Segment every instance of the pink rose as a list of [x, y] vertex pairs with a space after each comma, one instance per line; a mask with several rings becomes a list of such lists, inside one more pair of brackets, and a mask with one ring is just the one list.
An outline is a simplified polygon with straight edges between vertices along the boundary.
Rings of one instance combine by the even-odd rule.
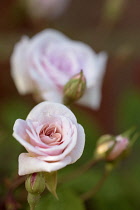
[[41, 32], [35, 36], [31, 40], [27, 37], [23, 37], [21, 41], [17, 43], [15, 47], [11, 58], [12, 76], [15, 82], [16, 86], [18, 90], [21, 94], [34, 93], [36, 91], [43, 100], [47, 100], [55, 102], [63, 103], [63, 90], [64, 86], [71, 78], [73, 76], [77, 74], [82, 70], [86, 79], [86, 85], [87, 85], [85, 93], [78, 103], [96, 109], [99, 107], [101, 99], [101, 92], [102, 82], [105, 71], [107, 57], [106, 53], [102, 52], [97, 54], [87, 45], [81, 42], [71, 40], [63, 34], [55, 30], [51, 29], [48, 29]]
[[28, 116], [26, 120], [17, 119], [14, 125], [14, 129], [13, 135], [26, 149], [29, 152], [20, 154], [19, 159], [19, 175], [23, 175], [42, 171], [46, 172], [50, 172], [55, 171], [75, 162], [80, 158], [83, 152], [85, 141], [85, 136], [84, 131], [82, 126], [78, 124], [76, 118], [72, 112], [65, 106], [61, 104], [48, 102], [42, 102], [32, 109]]
[[[56, 18], [62, 14], [67, 7], [70, 1], [71, 0], [26, 0], [26, 5], [29, 15], [36, 18], [43, 18], [47, 17], [51, 19], [52, 19]], [[24, 4], [25, 2], [25, 0], [24, 0]]]

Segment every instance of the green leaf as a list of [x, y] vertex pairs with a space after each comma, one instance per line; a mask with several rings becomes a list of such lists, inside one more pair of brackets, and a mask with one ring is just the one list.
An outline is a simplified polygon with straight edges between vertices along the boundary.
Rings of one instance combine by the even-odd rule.
[[94, 170], [90, 170], [81, 175], [76, 178], [73, 179], [69, 181], [64, 183], [65, 187], [68, 187], [73, 189], [77, 192], [82, 194], [83, 193], [89, 190], [89, 188], [90, 190], [92, 186], [95, 186], [100, 177], [100, 173], [102, 173], [98, 171], [100, 170], [95, 169]]
[[59, 200], [57, 200], [53, 197], [51, 195], [42, 197], [37, 207], [36, 206], [36, 210], [85, 210], [85, 208], [82, 202], [79, 197], [75, 194], [75, 192], [69, 189], [60, 187], [62, 188], [59, 188], [58, 193]]

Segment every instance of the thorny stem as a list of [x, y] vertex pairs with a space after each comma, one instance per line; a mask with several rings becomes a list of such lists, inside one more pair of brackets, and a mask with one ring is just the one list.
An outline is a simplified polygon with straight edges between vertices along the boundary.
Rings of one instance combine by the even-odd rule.
[[81, 195], [82, 200], [85, 201], [89, 199], [95, 195], [101, 188], [105, 182], [107, 178], [110, 173], [110, 171], [105, 169], [103, 174], [99, 181], [98, 182], [95, 186], [95, 187], [92, 188], [92, 189], [85, 193]]
[[101, 159], [93, 160], [94, 159], [90, 160], [76, 170], [71, 172], [67, 175], [66, 175], [59, 180], [60, 183], [62, 183], [70, 180], [75, 178], [79, 176], [88, 170], [95, 165], [100, 161], [101, 161]]

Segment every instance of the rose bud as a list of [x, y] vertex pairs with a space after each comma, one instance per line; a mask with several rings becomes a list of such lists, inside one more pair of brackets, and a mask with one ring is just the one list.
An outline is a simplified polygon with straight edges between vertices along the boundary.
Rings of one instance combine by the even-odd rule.
[[40, 198], [40, 194], [45, 190], [45, 181], [44, 177], [42, 173], [32, 173], [34, 174], [30, 174], [27, 178], [25, 182], [25, 187], [28, 192], [28, 195], [27, 200], [29, 204], [31, 209], [34, 209], [38, 202]]
[[54, 102], [63, 103], [64, 95], [64, 88], [71, 78], [79, 73], [82, 68], [83, 74], [86, 80], [86, 89], [83, 95], [76, 102], [80, 104], [88, 107], [94, 109], [98, 109], [101, 103], [102, 87], [103, 78], [105, 73], [107, 58], [107, 54], [104, 52], [96, 53], [91, 47], [86, 44], [82, 42], [72, 40], [59, 31], [51, 29], [47, 29], [39, 33], [32, 38], [24, 37], [17, 43], [14, 49], [13, 53], [11, 57], [11, 73], [16, 86], [20, 94], [27, 94], [31, 93], [42, 100], [46, 100]]
[[27, 178], [25, 183], [25, 187], [28, 192], [32, 194], [37, 194], [35, 193], [41, 194], [45, 189], [45, 180], [42, 174], [43, 173], [32, 173], [34, 174], [30, 174]]
[[115, 140], [113, 136], [109, 135], [105, 135], [101, 136], [97, 142], [96, 151], [95, 149], [95, 154], [94, 154], [96, 159], [102, 159], [106, 158], [107, 153], [113, 148], [115, 144]]
[[118, 136], [104, 135], [98, 140], [96, 149], [95, 154], [95, 158], [98, 159], [106, 159], [108, 161], [112, 161], [116, 160], [120, 158], [129, 151], [133, 144], [136, 139], [137, 139], [138, 135], [137, 133], [135, 134], [131, 137], [129, 136], [133, 133], [134, 129], [131, 129]]
[[64, 100], [63, 100], [65, 105], [69, 105], [75, 101], [76, 101], [82, 97], [85, 91], [86, 87], [86, 80], [83, 74], [83, 71], [81, 71], [81, 72], [72, 77], [64, 87]]
[[122, 136], [117, 136], [115, 140], [115, 142], [114, 146], [110, 152], [108, 154], [106, 158], [107, 160], [112, 161], [116, 159], [121, 155], [122, 155], [125, 150], [127, 150], [129, 143], [129, 139]]

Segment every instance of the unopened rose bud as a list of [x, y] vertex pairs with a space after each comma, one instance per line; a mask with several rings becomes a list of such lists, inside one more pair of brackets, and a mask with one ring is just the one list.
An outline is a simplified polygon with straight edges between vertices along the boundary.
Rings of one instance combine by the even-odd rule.
[[97, 146], [95, 152], [95, 158], [98, 159], [102, 159], [106, 158], [106, 157], [110, 150], [114, 147], [115, 143], [113, 136], [109, 135], [104, 135], [100, 137], [97, 143]]
[[64, 89], [64, 100], [63, 98], [64, 104], [69, 105], [74, 102], [81, 98], [83, 95], [85, 91], [86, 87], [86, 80], [84, 74], [83, 76], [83, 71], [81, 71], [81, 72], [72, 77], [65, 86]]
[[[133, 144], [137, 138], [138, 138], [139, 134], [135, 133], [134, 132], [135, 129], [133, 128], [129, 130], [120, 135], [116, 136], [106, 135], [101, 136], [97, 143], [97, 146], [95, 152], [95, 158], [98, 159], [104, 159], [107, 161], [113, 161], [121, 158], [128, 153], [133, 145]], [[132, 137], [131, 135], [134, 133], [134, 134]]]
[[107, 156], [106, 159], [110, 161], [112, 161], [116, 159], [121, 155], [123, 154], [123, 153], [127, 148], [129, 144], [129, 142], [128, 138], [121, 136], [117, 136], [115, 142], [115, 144], [113, 148]]
[[27, 192], [28, 190], [28, 195], [27, 200], [30, 206], [30, 209], [34, 209], [38, 202], [40, 198], [40, 194], [44, 191], [45, 187], [45, 181], [44, 177], [42, 173], [34, 173], [30, 175], [29, 175], [27, 179], [26, 180], [25, 185]]
[[35, 194], [37, 193], [40, 194], [44, 191], [45, 187], [45, 181], [43, 176], [42, 173], [34, 173], [30, 175], [29, 175], [25, 183], [26, 190], [30, 193]]

